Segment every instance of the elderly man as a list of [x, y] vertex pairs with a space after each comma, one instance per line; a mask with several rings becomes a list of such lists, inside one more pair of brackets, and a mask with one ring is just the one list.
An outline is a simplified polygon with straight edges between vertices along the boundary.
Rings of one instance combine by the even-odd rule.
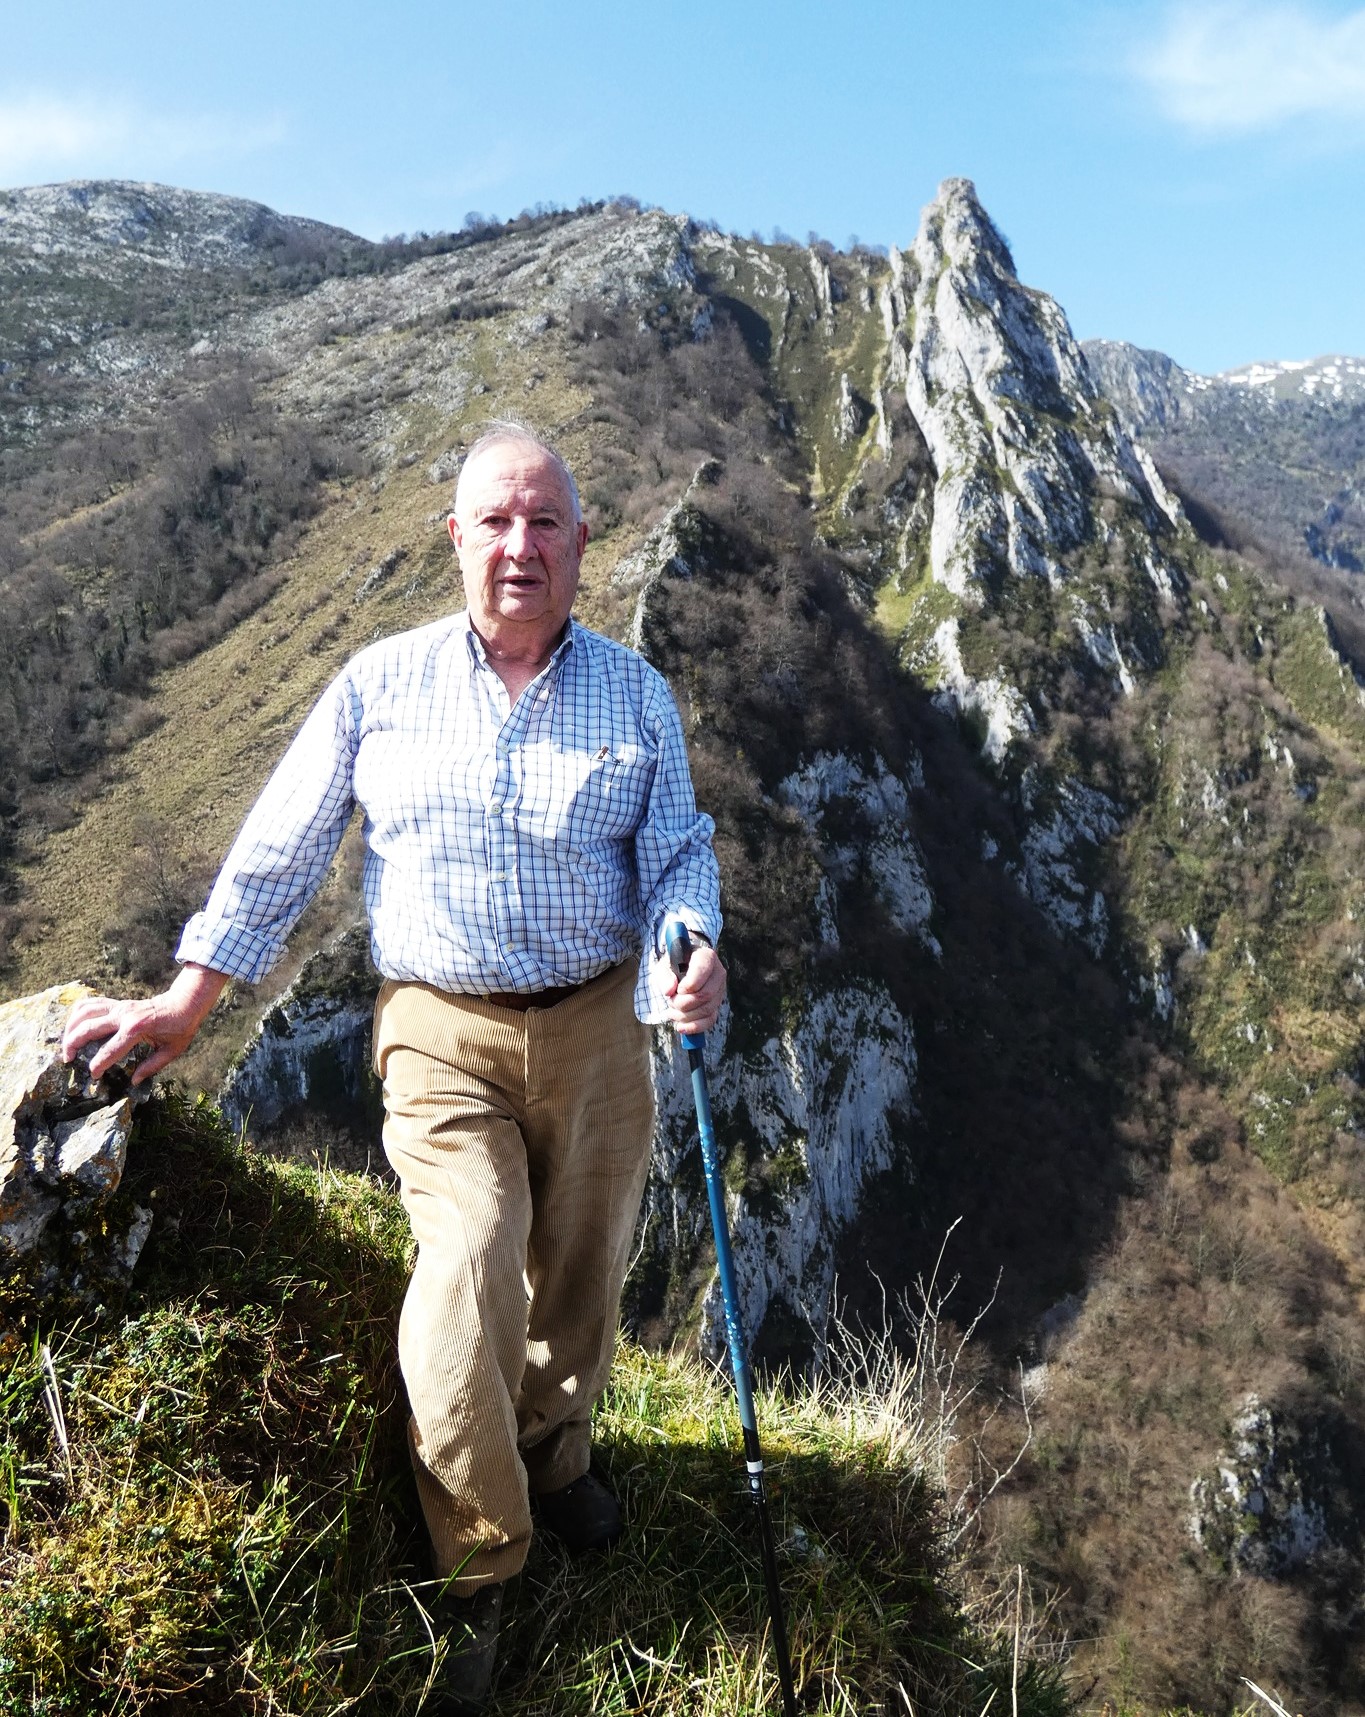
[[[326, 872], [356, 803], [364, 810], [364, 889], [382, 987], [375, 1012], [375, 1064], [385, 1088], [385, 1142], [419, 1246], [398, 1335], [414, 1467], [438, 1572], [459, 1619], [447, 1661], [447, 1710], [482, 1711], [492, 1671], [503, 1582], [523, 1566], [535, 1514], [574, 1551], [607, 1546], [621, 1530], [616, 1500], [590, 1467], [590, 1413], [608, 1378], [621, 1291], [653, 1133], [646, 1024], [666, 1020], [688, 1033], [713, 1026], [725, 993], [725, 973], [713, 950], [720, 926], [712, 821], [696, 811], [678, 714], [664, 680], [637, 655], [570, 619], [588, 530], [565, 462], [525, 425], [494, 423], [468, 452], [448, 524], [465, 582], [466, 611], [363, 649], [323, 694], [248, 816], [203, 911], [187, 924], [176, 955], [183, 968], [167, 992], [148, 1001], [85, 1000], [72, 1011], [64, 1052], [106, 1038], [90, 1064], [96, 1077], [139, 1043], [151, 1046], [135, 1077], [145, 1080], [184, 1051], [230, 976], [251, 983], [268, 971]], [[662, 955], [661, 925], [674, 914], [687, 922], [699, 950], [680, 984]]]

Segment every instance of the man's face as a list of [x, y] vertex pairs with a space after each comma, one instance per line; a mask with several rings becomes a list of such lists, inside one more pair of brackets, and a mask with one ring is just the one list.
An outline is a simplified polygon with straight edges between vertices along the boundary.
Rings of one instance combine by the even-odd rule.
[[587, 524], [574, 521], [572, 497], [562, 471], [552, 458], [534, 446], [511, 442], [491, 446], [461, 475], [456, 512], [449, 520], [449, 530], [459, 558], [470, 616], [477, 630], [486, 635], [525, 625], [553, 638], [567, 621], [576, 592], [587, 533]]

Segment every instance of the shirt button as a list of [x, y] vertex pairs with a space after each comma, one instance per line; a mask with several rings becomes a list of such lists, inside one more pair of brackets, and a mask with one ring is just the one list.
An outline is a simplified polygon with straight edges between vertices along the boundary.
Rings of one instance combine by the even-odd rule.
[[502, 871], [495, 871], [490, 873], [490, 881], [497, 883], [505, 882], [507, 880], [506, 873]]
[[493, 801], [489, 807], [489, 815], [495, 817], [500, 816], [503, 808], [501, 801]]

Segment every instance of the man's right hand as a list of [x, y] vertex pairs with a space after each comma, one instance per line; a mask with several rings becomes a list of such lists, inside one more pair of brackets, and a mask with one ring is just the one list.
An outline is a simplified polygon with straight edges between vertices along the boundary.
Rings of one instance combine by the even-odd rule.
[[85, 1045], [101, 1040], [99, 1050], [89, 1059], [91, 1078], [97, 1080], [141, 1043], [150, 1046], [152, 1052], [133, 1070], [132, 1084], [144, 1083], [186, 1050], [228, 980], [227, 975], [202, 966], [185, 965], [167, 991], [146, 1000], [118, 1000], [99, 997], [87, 997], [75, 1005], [67, 1019], [61, 1046], [63, 1059], [69, 1063]]

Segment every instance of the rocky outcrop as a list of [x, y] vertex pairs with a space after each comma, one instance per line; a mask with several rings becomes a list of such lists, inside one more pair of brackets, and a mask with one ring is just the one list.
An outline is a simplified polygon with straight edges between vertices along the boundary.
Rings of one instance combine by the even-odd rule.
[[1174, 520], [1173, 505], [1142, 465], [1099, 395], [1060, 307], [1049, 297], [1020, 285], [1007, 248], [966, 179], [947, 180], [925, 212], [911, 254], [898, 257], [902, 294], [910, 301], [913, 332], [905, 361], [907, 401], [929, 445], [937, 473], [929, 554], [934, 577], [962, 598], [980, 604], [992, 583], [1010, 575], [1066, 580], [1062, 557], [1079, 546], [1092, 531], [1091, 493], [1100, 482], [1139, 511], [1149, 531]]
[[836, 441], [842, 446], [850, 445], [862, 434], [871, 416], [870, 407], [854, 391], [847, 372], [842, 372], [840, 376], [840, 390], [834, 418], [834, 433]]
[[[948, 180], [925, 210], [911, 251], [894, 253], [880, 305], [890, 347], [886, 373], [901, 384], [932, 461], [932, 482], [920, 488], [929, 515], [918, 559], [940, 589], [916, 595], [901, 650], [905, 665], [928, 681], [940, 706], [961, 716], [983, 754], [1014, 786], [1019, 817], [1019, 860], [1012, 873], [1059, 933], [1077, 938], [1098, 956], [1109, 943], [1109, 908], [1093, 881], [1098, 851], [1120, 831], [1123, 809], [1082, 778], [1053, 778], [1032, 761], [1035, 735], [1051, 727], [1056, 689], [1031, 672], [1029, 653], [997, 647], [1019, 629], [1021, 614], [1039, 634], [1069, 633], [1068, 662], [1083, 684], [1106, 700], [1130, 697], [1163, 659], [1166, 623], [1184, 599], [1186, 581], [1176, 558], [1183, 515], [1148, 454], [1101, 392], [1058, 304], [1019, 283], [1007, 245], [965, 180]], [[1151, 411], [1172, 411], [1182, 372], [1154, 354], [1105, 352], [1106, 375], [1126, 369]]]
[[993, 764], [1002, 765], [1016, 741], [1023, 740], [1035, 730], [1035, 720], [1025, 694], [1001, 674], [971, 675], [962, 660], [957, 620], [950, 618], [939, 623], [921, 660], [910, 663], [914, 667], [930, 667], [938, 681], [934, 700], [941, 707], [976, 719], [981, 728], [981, 751]]
[[723, 469], [718, 461], [709, 458], [699, 464], [686, 490], [635, 551], [620, 560], [610, 577], [613, 585], [635, 594], [635, 606], [625, 642], [651, 660], [658, 659], [654, 645], [655, 596], [662, 579], [690, 580], [707, 559], [713, 538], [712, 528], [695, 504], [698, 491], [717, 482]]
[[1021, 842], [1021, 885], [1059, 934], [1076, 936], [1097, 958], [1104, 950], [1109, 936], [1109, 913], [1103, 893], [1086, 879], [1097, 851], [1121, 829], [1122, 808], [1105, 794], [1071, 777], [1047, 789], [1044, 803], [1035, 802], [1030, 784], [1025, 784], [1025, 804], [1032, 817]]
[[[783, 1027], [753, 1048], [737, 1043], [727, 1014], [707, 1041], [712, 1105], [722, 1149], [729, 1145], [728, 1205], [746, 1333], [760, 1348], [783, 1357], [822, 1350], [831, 1307], [837, 1247], [858, 1219], [870, 1180], [905, 1157], [905, 1128], [913, 1116], [918, 1060], [913, 1028], [881, 984], [865, 981], [811, 988], [792, 998]], [[943, 952], [931, 926], [936, 905], [910, 824], [910, 795], [924, 784], [917, 757], [898, 775], [878, 755], [863, 763], [841, 753], [821, 752], [779, 783], [776, 796], [797, 813], [815, 839], [824, 873], [817, 901], [818, 928], [827, 949], [840, 945], [840, 910], [878, 911], [890, 934], [912, 938], [939, 960]], [[688, 1071], [671, 1032], [658, 1032], [652, 1059], [658, 1116], [644, 1219], [644, 1248], [677, 1281], [710, 1255], [710, 1224]], [[724, 1312], [718, 1280], [709, 1268], [698, 1298], [674, 1314], [699, 1313], [702, 1346], [717, 1357], [725, 1346]]]
[[[747, 1056], [727, 1052], [723, 1029], [708, 1041], [712, 1104], [719, 1136], [742, 1141], [750, 1166], [742, 1188], [727, 1194], [744, 1326], [751, 1343], [770, 1339], [769, 1320], [804, 1332], [799, 1345], [821, 1350], [831, 1307], [837, 1244], [858, 1213], [867, 1181], [896, 1157], [897, 1128], [912, 1112], [917, 1059], [912, 1028], [882, 988], [850, 985], [806, 1000], [799, 1019]], [[653, 1063], [658, 1119], [644, 1220], [646, 1241], [674, 1270], [710, 1247], [710, 1223], [687, 1065], [672, 1033], [656, 1033]], [[700, 1303], [700, 1337], [704, 1350], [718, 1359], [726, 1348], [724, 1309], [717, 1276], [711, 1273]]]
[[836, 286], [827, 261], [818, 251], [811, 249], [806, 253], [819, 316], [827, 332], [832, 332]]
[[1192, 1540], [1238, 1573], [1275, 1577], [1289, 1572], [1337, 1544], [1342, 1529], [1355, 1536], [1349, 1522], [1337, 1521], [1333, 1493], [1338, 1482], [1330, 1449], [1321, 1431], [1299, 1427], [1289, 1414], [1268, 1406], [1254, 1394], [1247, 1396], [1231, 1427], [1230, 1446], [1219, 1454], [1214, 1471], [1196, 1478], [1191, 1487], [1188, 1526]]
[[[891, 346], [886, 373], [904, 385], [906, 402], [929, 450], [934, 472], [924, 559], [934, 581], [954, 597], [924, 604], [906, 640], [906, 664], [935, 684], [940, 700], [980, 726], [983, 753], [999, 767], [1023, 749], [1036, 724], [1040, 690], [1003, 666], [964, 661], [963, 616], [973, 610], [996, 613], [1013, 602], [1009, 589], [1021, 581], [1046, 585], [1059, 621], [1071, 627], [1086, 673], [1107, 681], [1112, 696], [1128, 696], [1161, 655], [1155, 604], [1177, 600], [1185, 581], [1165, 549], [1183, 516], [1146, 450], [1128, 434], [1098, 390], [1061, 309], [1051, 298], [1020, 284], [1007, 246], [966, 180], [948, 180], [925, 211], [912, 250], [894, 253], [881, 307]], [[1114, 566], [1135, 587], [1123, 626], [1117, 622], [1110, 584]]]
[[892, 927], [919, 940], [938, 959], [943, 953], [929, 926], [935, 908], [923, 861], [909, 828], [909, 791], [923, 784], [918, 760], [905, 781], [890, 772], [879, 756], [868, 770], [845, 755], [820, 753], [809, 763], [780, 782], [777, 796], [797, 811], [818, 841], [825, 874], [818, 901], [820, 932], [827, 946], [839, 945], [837, 893], [860, 875], [866, 878]]
[[79, 983], [54, 987], [0, 1006], [0, 1257], [43, 1256], [58, 1235], [77, 1254], [67, 1267], [82, 1277], [130, 1272], [151, 1227], [151, 1212], [135, 1207], [112, 1225], [99, 1219], [121, 1184], [134, 1107], [142, 1092], [131, 1087], [126, 1071], [116, 1069], [92, 1084], [84, 1055], [67, 1065], [59, 1055], [62, 1030], [73, 1004], [92, 992]]
[[370, 1059], [372, 1017], [380, 980], [370, 961], [368, 925], [360, 922], [307, 961], [295, 981], [266, 1012], [232, 1066], [217, 1098], [224, 1118], [234, 1129], [265, 1133], [308, 1107], [337, 1119], [372, 1125], [377, 1136], [379, 1101]]

